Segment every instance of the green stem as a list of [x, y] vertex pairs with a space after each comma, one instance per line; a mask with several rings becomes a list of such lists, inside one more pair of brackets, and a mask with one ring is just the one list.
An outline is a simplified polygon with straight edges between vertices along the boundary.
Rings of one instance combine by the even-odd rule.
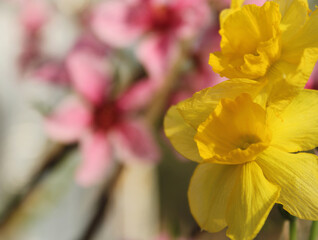
[[292, 217], [289, 222], [290, 225], [289, 230], [289, 239], [292, 240], [297, 240], [297, 219], [296, 217]]
[[316, 240], [318, 237], [318, 221], [313, 221], [312, 224], [310, 232], [309, 240]]

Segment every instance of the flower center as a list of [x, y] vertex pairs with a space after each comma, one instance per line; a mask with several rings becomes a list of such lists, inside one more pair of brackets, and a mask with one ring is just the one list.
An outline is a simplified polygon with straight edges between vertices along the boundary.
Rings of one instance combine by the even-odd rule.
[[153, 31], [160, 32], [165, 32], [170, 31], [174, 29], [180, 25], [182, 21], [178, 14], [172, 7], [164, 5], [159, 5], [153, 8], [151, 24], [151, 28]]
[[95, 108], [94, 114], [94, 128], [97, 130], [101, 130], [106, 131], [110, 129], [115, 124], [120, 120], [120, 113], [114, 102], [106, 102]]
[[246, 135], [244, 136], [245, 135], [241, 136], [239, 140], [238, 139], [238, 143], [237, 147], [242, 150], [246, 150], [250, 145], [255, 144], [261, 142], [261, 140], [258, 136], [254, 135]]
[[270, 136], [266, 126], [266, 114], [263, 108], [259, 105], [253, 102], [249, 94], [243, 93], [234, 100], [228, 99], [222, 99], [216, 108], [204, 122], [199, 125], [194, 140], [196, 141], [200, 155], [204, 160], [224, 164], [240, 164], [254, 160], [258, 154], [268, 147]]

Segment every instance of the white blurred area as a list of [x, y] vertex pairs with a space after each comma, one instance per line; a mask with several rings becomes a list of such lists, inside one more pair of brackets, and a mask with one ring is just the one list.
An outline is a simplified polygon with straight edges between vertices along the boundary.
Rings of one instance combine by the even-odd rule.
[[[1, 0], [0, 6], [0, 133], [0, 213], [3, 213], [14, 196], [21, 192], [44, 163], [45, 157], [58, 147], [47, 138], [42, 123], [43, 118], [37, 107], [37, 102], [51, 106], [58, 101], [65, 94], [63, 90], [31, 79], [27, 79], [18, 72], [17, 59], [22, 46], [23, 34], [17, 15], [17, 10], [12, 1], [8, 0]], [[13, 216], [0, 229], [0, 239], [11, 240], [72, 240], [81, 239], [96, 210], [97, 204], [102, 192], [102, 186], [97, 186], [85, 189], [78, 186], [74, 181], [74, 172], [81, 158], [76, 152], [69, 156], [54, 172], [50, 172], [37, 186], [19, 208], [15, 209]], [[156, 180], [153, 168], [138, 166], [132, 166], [127, 168], [121, 176], [114, 195], [110, 201], [110, 205], [100, 228], [93, 239], [121, 239], [142, 240], [154, 239], [158, 232], [158, 210]], [[89, 0], [51, 0], [59, 11], [42, 31], [44, 43], [40, 48], [48, 55], [59, 59], [67, 52], [79, 34], [80, 28], [75, 20], [76, 14], [89, 4]]]

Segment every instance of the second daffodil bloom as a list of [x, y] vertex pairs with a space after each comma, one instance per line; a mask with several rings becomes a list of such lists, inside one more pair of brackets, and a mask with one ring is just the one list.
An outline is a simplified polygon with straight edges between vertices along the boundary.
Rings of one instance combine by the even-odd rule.
[[[271, 82], [275, 82], [288, 79], [288, 85], [303, 88], [309, 77], [318, 58], [318, 9], [312, 12], [309, 10], [307, 0], [277, 0], [265, 2], [264, 6], [258, 6], [254, 4], [249, 4], [242, 6], [244, 0], [233, 0], [231, 8], [223, 11], [220, 18], [221, 24], [220, 33], [222, 37], [221, 44], [221, 51], [210, 54], [210, 64], [215, 72], [230, 79], [237, 78], [246, 78], [260, 81], [266, 79]], [[256, 2], [264, 2], [263, 0], [255, 1]]]
[[192, 177], [189, 188], [188, 195], [191, 212], [202, 229], [211, 232], [218, 232], [227, 226], [227, 236], [233, 239], [241, 240], [254, 238], [260, 230], [274, 204], [279, 203], [291, 214], [303, 219], [318, 220], [318, 159], [316, 155], [302, 152], [313, 149], [318, 145], [318, 114], [311, 106], [318, 106], [318, 92], [313, 90], [303, 90], [283, 109], [277, 113], [275, 106], [263, 104], [258, 96], [261, 86], [254, 81], [241, 79], [223, 82], [212, 88], [208, 88], [197, 93], [190, 98], [170, 108], [165, 119], [165, 132], [175, 148], [184, 156], [199, 163]]

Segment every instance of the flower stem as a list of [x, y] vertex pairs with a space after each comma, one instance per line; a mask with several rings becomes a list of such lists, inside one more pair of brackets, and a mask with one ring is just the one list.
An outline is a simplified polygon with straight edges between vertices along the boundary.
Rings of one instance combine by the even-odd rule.
[[316, 240], [318, 237], [318, 221], [313, 221], [312, 224], [310, 232], [309, 240]]
[[289, 221], [290, 226], [289, 229], [289, 239], [292, 240], [297, 240], [297, 219], [296, 217], [292, 217]]

